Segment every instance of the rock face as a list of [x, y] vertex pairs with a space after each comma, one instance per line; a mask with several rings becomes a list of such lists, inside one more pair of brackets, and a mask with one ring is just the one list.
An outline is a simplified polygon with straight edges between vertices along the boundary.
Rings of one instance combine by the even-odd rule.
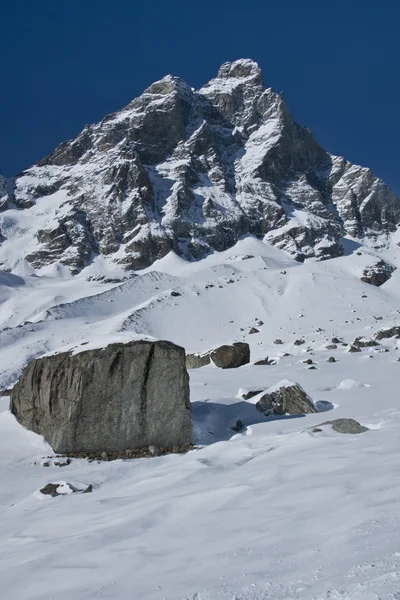
[[134, 341], [127, 344], [111, 344], [105, 348], [85, 351], [75, 355], [65, 353], [37, 359], [28, 364], [12, 391], [11, 410], [19, 422], [27, 428], [43, 436], [56, 453], [89, 452], [112, 452], [145, 447], [152, 444], [161, 448], [183, 448], [189, 446], [191, 439], [191, 417], [189, 395], [189, 380], [185, 365], [185, 354], [184, 349], [169, 342]]
[[220, 251], [230, 247], [247, 233], [263, 238], [302, 261], [309, 256], [324, 259], [340, 255], [344, 252], [340, 236], [347, 233], [359, 238], [394, 231], [400, 219], [400, 202], [390, 189], [368, 169], [357, 166], [322, 149], [307, 128], [299, 126], [293, 119], [282, 95], [265, 88], [261, 71], [254, 61], [243, 59], [222, 65], [216, 77], [196, 92], [182, 79], [168, 75], [152, 85], [123, 109], [107, 116], [98, 124], [86, 126], [76, 139], [64, 142], [39, 163], [8, 182], [0, 177], [0, 240], [15, 240], [19, 233], [18, 216], [8, 210], [18, 208], [29, 213], [23, 220], [24, 244], [16, 257], [0, 248], [0, 268], [12, 270], [15, 261], [24, 258], [35, 268], [58, 262], [77, 272], [97, 254], [106, 255], [127, 269], [142, 269], [173, 250], [187, 259], [199, 259], [213, 249]]
[[256, 408], [261, 412], [267, 413], [269, 415], [280, 415], [291, 414], [298, 415], [318, 412], [312, 401], [300, 385], [294, 382], [286, 381], [281, 381], [280, 383], [266, 391], [256, 404]]

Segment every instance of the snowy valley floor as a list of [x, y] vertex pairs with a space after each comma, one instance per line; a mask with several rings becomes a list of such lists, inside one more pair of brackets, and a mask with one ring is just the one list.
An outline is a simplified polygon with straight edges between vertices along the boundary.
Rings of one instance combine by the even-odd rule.
[[[251, 362], [268, 356], [278, 363], [270, 366], [248, 366], [224, 371], [211, 366], [190, 371], [193, 414], [193, 441], [200, 447], [184, 455], [103, 463], [74, 460], [68, 467], [42, 467], [43, 458], [54, 454], [41, 438], [21, 428], [8, 411], [8, 398], [0, 398], [0, 591], [5, 600], [349, 600], [400, 600], [400, 361], [399, 341], [392, 338], [353, 354], [343, 344], [327, 350], [333, 335], [351, 343], [357, 336], [372, 337], [381, 328], [400, 323], [400, 274], [379, 289], [359, 282], [357, 268], [363, 267], [370, 251], [321, 263], [297, 264], [281, 252], [249, 238], [230, 251], [190, 265], [171, 255], [151, 270], [121, 285], [87, 282], [83, 275], [73, 279], [4, 274], [0, 284], [0, 387], [12, 386], [25, 362], [34, 356], [81, 343], [101, 335], [124, 339], [136, 333], [169, 339], [185, 346], [189, 352], [206, 350], [214, 345], [244, 340], [251, 344]], [[300, 383], [322, 412], [301, 417], [266, 418], [256, 410], [253, 400], [243, 401], [238, 390], [264, 389], [286, 378]], [[37, 491], [49, 481], [93, 484], [93, 493], [48, 498]], [[317, 434], [312, 431], [320, 422], [339, 417], [352, 417], [370, 429], [361, 435], [342, 435], [325, 426]], [[234, 433], [231, 429], [239, 418], [244, 422], [243, 432]], [[316, 369], [310, 370], [303, 360], [313, 359]], [[248, 332], [252, 325], [261, 330], [252, 336]], [[301, 337], [306, 343], [296, 347], [293, 342]], [[283, 345], [272, 343], [281, 337]]]

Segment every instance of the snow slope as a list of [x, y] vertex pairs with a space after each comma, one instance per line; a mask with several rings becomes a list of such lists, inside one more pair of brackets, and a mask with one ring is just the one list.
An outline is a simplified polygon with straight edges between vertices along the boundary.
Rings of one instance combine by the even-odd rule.
[[[378, 256], [396, 265], [398, 252], [395, 235], [382, 250], [345, 240], [346, 256], [323, 262], [298, 263], [281, 250], [249, 236], [228, 250], [189, 264], [173, 252], [123, 283], [102, 283], [93, 276], [109, 276], [106, 263], [97, 261], [74, 278], [64, 272], [42, 275], [4, 273], [0, 277], [0, 388], [11, 387], [29, 358], [64, 349], [145, 335], [173, 340], [191, 351], [203, 351], [222, 343], [245, 340], [251, 345], [251, 362], [268, 356], [277, 363], [270, 366], [247, 365], [227, 372], [210, 366], [190, 371], [194, 450], [185, 455], [103, 463], [74, 460], [68, 467], [54, 467], [53, 452], [41, 438], [21, 428], [8, 411], [8, 398], [0, 398], [0, 583], [3, 598], [15, 600], [284, 600], [397, 600], [400, 596], [400, 488], [399, 447], [400, 405], [398, 394], [400, 343], [394, 338], [381, 340], [380, 345], [349, 354], [348, 345], [357, 337], [372, 338], [379, 329], [399, 323], [399, 271], [379, 289], [359, 280], [365, 266]], [[264, 390], [287, 378], [299, 382], [321, 412], [303, 417], [267, 418], [255, 409], [255, 399], [242, 400], [243, 390]], [[37, 492], [45, 483], [58, 481], [95, 486], [91, 494], [46, 498]], [[327, 424], [313, 432], [320, 422], [341, 417], [354, 418], [370, 430], [358, 436], [337, 434]], [[327, 349], [333, 336], [344, 340], [334, 349]], [[239, 434], [231, 430], [239, 418], [245, 425]], [[302, 361], [311, 358], [317, 369], [311, 369]], [[251, 326], [260, 331], [249, 335]]]

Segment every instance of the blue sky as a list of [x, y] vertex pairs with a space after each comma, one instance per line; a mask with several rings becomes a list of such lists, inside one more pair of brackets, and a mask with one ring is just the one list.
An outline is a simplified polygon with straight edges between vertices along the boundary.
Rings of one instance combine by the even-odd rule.
[[398, 26], [400, 15], [400, 4], [397, 0], [375, 2], [355, 0], [326, 2], [313, 0], [248, 1], [205, 0], [201, 2], [133, 0], [2, 0], [1, 20], [0, 163], [3, 174], [11, 175], [29, 166], [47, 154], [60, 142], [76, 136], [82, 127], [125, 105], [151, 83], [168, 73], [180, 76], [197, 88], [215, 75], [221, 63], [243, 57], [253, 58], [262, 66], [266, 85], [283, 92], [298, 123], [310, 127], [317, 139], [327, 150], [369, 167], [400, 195], [400, 177], [398, 143], [400, 132], [399, 96], [400, 92], [400, 56]]

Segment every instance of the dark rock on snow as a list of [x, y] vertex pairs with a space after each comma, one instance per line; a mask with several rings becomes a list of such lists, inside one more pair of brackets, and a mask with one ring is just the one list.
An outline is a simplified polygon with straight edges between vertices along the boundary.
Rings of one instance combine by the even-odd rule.
[[237, 342], [230, 345], [224, 345], [212, 351], [210, 355], [211, 359], [216, 366], [223, 369], [234, 368], [242, 366], [250, 362], [250, 349], [248, 343]]
[[343, 418], [333, 420], [324, 422], [319, 425], [332, 425], [332, 429], [337, 432], [345, 434], [357, 434], [368, 431], [368, 428], [361, 425], [353, 419]]
[[212, 361], [216, 366], [223, 369], [230, 368], [237, 368], [250, 362], [250, 349], [248, 343], [236, 342], [231, 345], [224, 345], [204, 353], [200, 354], [190, 354], [186, 355], [186, 367], [189, 369], [200, 368], [207, 365]]
[[312, 401], [299, 384], [287, 381], [283, 381], [266, 391], [257, 403], [256, 407], [260, 412], [264, 412], [270, 415], [298, 414], [298, 415], [318, 412]]
[[395, 336], [400, 336], [400, 326], [395, 326], [383, 329], [379, 331], [378, 331], [375, 337], [376, 340], [387, 339], [388, 339]]
[[75, 355], [69, 352], [37, 359], [28, 364], [12, 392], [11, 401], [11, 411], [22, 425], [43, 436], [56, 453], [115, 452], [146, 447], [152, 444], [159, 447], [189, 447], [191, 439], [191, 422], [189, 392], [189, 380], [185, 365], [185, 350], [168, 341], [134, 341], [126, 344], [111, 344], [105, 348], [83, 351]]
[[391, 278], [392, 274], [397, 268], [380, 259], [378, 262], [373, 265], [368, 267], [364, 270], [363, 275], [361, 278], [361, 281], [378, 287], [382, 285]]

